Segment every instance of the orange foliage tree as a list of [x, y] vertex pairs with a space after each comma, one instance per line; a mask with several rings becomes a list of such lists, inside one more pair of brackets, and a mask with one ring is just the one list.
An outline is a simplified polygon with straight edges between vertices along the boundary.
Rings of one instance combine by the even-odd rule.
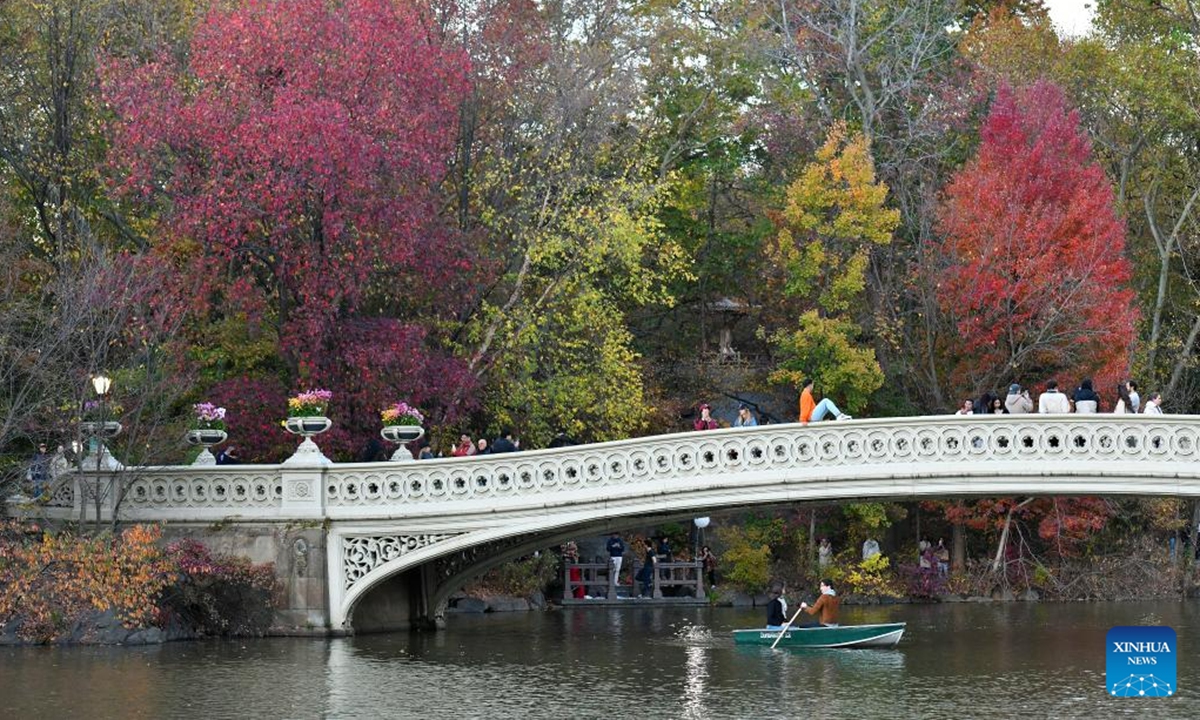
[[27, 535], [27, 528], [11, 522], [0, 528], [0, 621], [6, 623], [19, 618], [18, 638], [29, 641], [50, 642], [58, 639], [86, 614], [92, 611], [113, 611], [118, 619], [128, 627], [143, 627], [152, 624], [158, 611], [157, 602], [162, 590], [174, 577], [173, 565], [157, 544], [162, 532], [158, 526], [132, 526], [117, 536], [85, 538], [66, 533], [44, 533], [36, 540]]

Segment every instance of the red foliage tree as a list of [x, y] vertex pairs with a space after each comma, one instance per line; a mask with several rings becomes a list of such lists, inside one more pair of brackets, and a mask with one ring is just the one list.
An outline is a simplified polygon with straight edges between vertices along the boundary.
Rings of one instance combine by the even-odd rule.
[[1111, 387], [1127, 368], [1129, 350], [1135, 336], [1134, 292], [1129, 288], [1130, 264], [1124, 256], [1125, 225], [1115, 211], [1112, 187], [1092, 157], [1090, 143], [1080, 129], [1077, 112], [1069, 109], [1061, 89], [1044, 80], [1019, 91], [1001, 87], [981, 131], [982, 141], [977, 154], [948, 184], [938, 218], [943, 239], [938, 259], [944, 264], [937, 294], [942, 309], [952, 317], [959, 337], [949, 354], [954, 370], [951, 379], [960, 389], [975, 392], [1000, 388], [1017, 379], [1038, 382], [1062, 374], [1065, 383], [1095, 375], [1099, 387]]
[[[379, 326], [377, 317], [409, 317], [430, 307], [444, 314], [456, 311], [455, 277], [469, 267], [469, 255], [456, 245], [456, 236], [436, 224], [441, 201], [437, 190], [453, 151], [458, 106], [466, 87], [467, 61], [461, 53], [441, 45], [414, 3], [385, 0], [249, 0], [216, 6], [197, 27], [184, 65], [165, 52], [151, 63], [110, 60], [101, 71], [105, 98], [117, 118], [111, 129], [114, 164], [122, 171], [124, 196], [157, 208], [161, 222], [152, 242], [180, 268], [179, 282], [192, 284], [200, 323], [238, 312], [275, 323], [288, 386], [322, 385], [333, 389], [343, 431], [377, 427], [376, 407], [399, 398], [433, 397], [444, 383], [467, 381], [457, 362], [426, 339], [425, 328], [439, 326], [437, 316]], [[350, 403], [360, 371], [371, 373], [371, 402]], [[276, 379], [264, 379], [262, 391], [273, 395]], [[354, 364], [368, 355], [376, 362], [368, 368]], [[397, 351], [395, 337], [414, 342]], [[372, 326], [379, 334], [345, 330]], [[414, 376], [413, 367], [432, 374]]]

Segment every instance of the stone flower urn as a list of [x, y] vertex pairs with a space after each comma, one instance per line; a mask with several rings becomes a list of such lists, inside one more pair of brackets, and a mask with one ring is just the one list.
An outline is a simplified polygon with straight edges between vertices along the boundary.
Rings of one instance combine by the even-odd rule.
[[407, 444], [420, 439], [425, 433], [424, 428], [418, 425], [389, 425], [382, 428], [381, 435], [387, 441], [399, 444], [399, 446], [392, 456], [391, 462], [413, 461], [414, 457], [407, 447]]
[[229, 435], [226, 431], [206, 428], [190, 429], [185, 436], [186, 442], [190, 445], [199, 445], [203, 447], [192, 466], [211, 466], [216, 464], [216, 457], [211, 453], [210, 448], [226, 441]]
[[330, 460], [324, 456], [311, 437], [326, 432], [332, 426], [332, 422], [329, 418], [321, 416], [299, 416], [297, 417], [288, 417], [285, 422], [285, 428], [291, 433], [302, 436], [304, 439], [294, 454], [282, 464], [287, 465], [321, 465], [330, 464]]

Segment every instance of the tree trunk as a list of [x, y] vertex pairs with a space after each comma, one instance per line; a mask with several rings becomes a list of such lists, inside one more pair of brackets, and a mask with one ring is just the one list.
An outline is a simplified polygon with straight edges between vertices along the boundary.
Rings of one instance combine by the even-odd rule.
[[[809, 538], [808, 542], [809, 546], [809, 551], [810, 565], [813, 567], [819, 567], [818, 550], [818, 546], [815, 537], [815, 527], [816, 507], [812, 507], [810, 511]], [[1200, 501], [1198, 501], [1198, 507], [1200, 507]]]
[[1200, 556], [1200, 552], [1197, 552], [1197, 543], [1200, 542], [1200, 499], [1193, 500], [1193, 512], [1191, 525], [1189, 529], [1189, 533], [1191, 538], [1191, 551], [1194, 557]]
[[962, 571], [965, 567], [965, 532], [962, 523], [954, 523], [952, 526], [952, 570], [957, 571]]
[[1032, 502], [1033, 498], [1027, 498], [1027, 499], [1009, 509], [1006, 517], [1001, 536], [993, 562], [992, 567], [992, 572], [995, 573], [1001, 571], [1003, 557], [1007, 544], [1011, 526], [1011, 522], [1014, 511]]

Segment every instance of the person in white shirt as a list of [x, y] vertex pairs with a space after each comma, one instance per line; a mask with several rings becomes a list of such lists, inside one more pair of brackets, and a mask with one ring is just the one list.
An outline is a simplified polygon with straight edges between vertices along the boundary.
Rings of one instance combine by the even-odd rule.
[[1156, 392], [1150, 395], [1145, 407], [1144, 414], [1164, 414], [1161, 408], [1162, 400], [1161, 393]]
[[956, 411], [954, 415], [965, 415], [974, 414], [973, 399], [965, 399], [961, 408]]
[[1128, 386], [1128, 382], [1122, 382], [1117, 384], [1117, 394], [1118, 398], [1113, 411], [1114, 414], [1120, 414], [1133, 413], [1132, 404], [1129, 394]]
[[1038, 411], [1041, 414], [1050, 414], [1071, 413], [1070, 405], [1066, 395], [1058, 391], [1056, 380], [1049, 380], [1046, 385], [1046, 391], [1039, 396]]

